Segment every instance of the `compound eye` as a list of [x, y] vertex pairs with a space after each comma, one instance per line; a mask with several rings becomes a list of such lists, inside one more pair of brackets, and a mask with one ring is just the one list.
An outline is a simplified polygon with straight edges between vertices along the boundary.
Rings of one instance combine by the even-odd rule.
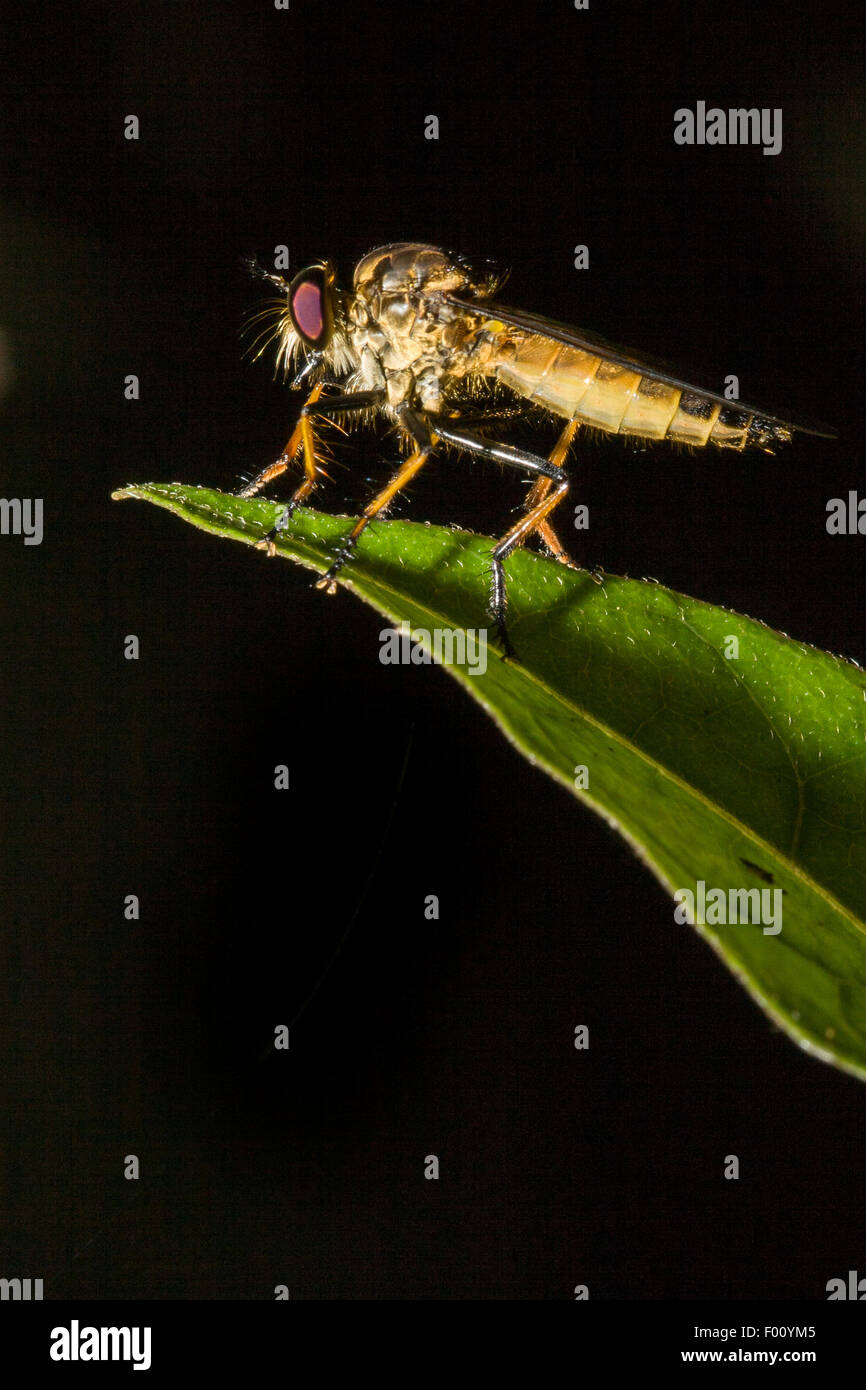
[[320, 267], [311, 267], [300, 272], [291, 283], [288, 293], [288, 305], [293, 324], [301, 338], [311, 347], [320, 348], [330, 335], [328, 294], [325, 273]]

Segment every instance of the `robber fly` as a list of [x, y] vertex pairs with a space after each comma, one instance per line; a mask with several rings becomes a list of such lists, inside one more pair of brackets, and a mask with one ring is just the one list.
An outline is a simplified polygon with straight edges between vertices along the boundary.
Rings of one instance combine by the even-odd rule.
[[[504, 559], [534, 533], [554, 559], [575, 569], [553, 529], [550, 517], [569, 491], [565, 462], [580, 425], [639, 439], [741, 450], [790, 442], [794, 430], [832, 438], [835, 432], [821, 426], [797, 424], [690, 384], [660, 363], [609, 344], [593, 335], [494, 302], [506, 275], [493, 269], [475, 270], [462, 258], [424, 244], [399, 243], [372, 250], [355, 268], [352, 291], [339, 289], [332, 266], [325, 261], [301, 270], [290, 282], [251, 263], [252, 270], [279, 287], [279, 303], [261, 316], [272, 320], [255, 345], [259, 353], [276, 340], [278, 363], [289, 377], [305, 359], [291, 386], [312, 386], [284, 453], [243, 488], [239, 496], [252, 497], [302, 456], [304, 475], [273, 530], [258, 544], [272, 555], [279, 530], [313, 491], [323, 474], [314, 431], [314, 420], [379, 410], [399, 428], [409, 451], [389, 483], [370, 501], [317, 586], [334, 593], [336, 578], [366, 527], [418, 473], [441, 443], [523, 471], [534, 479], [521, 516], [493, 548], [489, 612], [508, 650]], [[470, 411], [477, 418], [479, 390], [497, 383], [566, 423], [547, 457], [491, 439], [462, 421]]]

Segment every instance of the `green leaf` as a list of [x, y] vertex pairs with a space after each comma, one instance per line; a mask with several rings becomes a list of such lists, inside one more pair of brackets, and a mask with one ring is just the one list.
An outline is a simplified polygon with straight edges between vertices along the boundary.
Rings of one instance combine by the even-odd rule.
[[[740, 616], [649, 583], [608, 576], [602, 582], [522, 550], [507, 560], [510, 632], [517, 656], [505, 662], [491, 640], [485, 672], [471, 673], [472, 661], [448, 667], [520, 750], [614, 825], [669, 891], [729, 890], [766, 890], [764, 923], [714, 924], [709, 906], [694, 924], [765, 1011], [809, 1053], [866, 1079], [866, 684], [860, 668]], [[391, 620], [424, 631], [485, 628], [491, 540], [458, 531], [396, 521], [372, 524], [340, 581]], [[147, 500], [216, 535], [255, 545], [272, 526], [281, 506], [187, 486], [147, 484], [113, 494]], [[316, 570], [324, 571], [351, 526], [350, 520], [301, 509], [281, 534], [278, 551]], [[781, 932], [764, 930], [781, 902]], [[575, 768], [588, 768], [588, 786], [575, 788]]]

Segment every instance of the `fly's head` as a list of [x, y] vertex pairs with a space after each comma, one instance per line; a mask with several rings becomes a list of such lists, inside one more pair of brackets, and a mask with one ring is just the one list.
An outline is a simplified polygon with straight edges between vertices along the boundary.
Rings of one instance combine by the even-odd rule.
[[346, 325], [345, 297], [337, 286], [335, 272], [329, 262], [318, 262], [299, 271], [290, 282], [278, 274], [265, 271], [254, 260], [248, 264], [253, 273], [273, 284], [280, 292], [279, 297], [254, 314], [246, 326], [247, 330], [259, 330], [249, 349], [256, 359], [276, 342], [276, 371], [287, 377], [294, 376], [301, 358], [307, 361], [296, 379], [321, 375], [326, 369], [339, 376], [357, 368], [357, 360], [351, 348]]

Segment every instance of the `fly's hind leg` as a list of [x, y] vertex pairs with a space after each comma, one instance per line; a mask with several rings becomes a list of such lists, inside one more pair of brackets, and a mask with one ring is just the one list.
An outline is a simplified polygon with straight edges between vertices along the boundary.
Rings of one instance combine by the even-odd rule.
[[[572, 569], [579, 570], [580, 566], [574, 563], [559, 540], [557, 534], [548, 520], [544, 519], [536, 525], [535, 530], [550, 555], [560, 563]], [[548, 457], [551, 462], [562, 466], [579, 427], [579, 421], [571, 421], [564, 428], [556, 444]], [[529, 513], [541, 503], [547, 495], [551, 486], [551, 479], [543, 477], [537, 480], [528, 493], [523, 509]], [[588, 572], [595, 583], [602, 584], [604, 580], [603, 571], [596, 567]], [[527, 532], [520, 544], [528, 540], [530, 532]]]
[[[572, 569], [579, 568], [570, 558], [548, 519], [542, 519], [535, 525], [534, 530], [553, 559]], [[579, 421], [570, 421], [565, 426], [556, 443], [548, 456], [549, 462], [558, 467], [562, 468], [579, 427]], [[546, 498], [552, 485], [552, 479], [548, 477], [540, 477], [529, 490], [524, 506], [524, 511], [528, 514], [532, 514]], [[517, 544], [523, 545], [532, 532], [527, 531]]]
[[438, 438], [493, 461], [524, 470], [535, 476], [537, 481], [527, 500], [527, 511], [496, 545], [492, 553], [492, 572], [488, 611], [499, 632], [506, 654], [513, 654], [505, 620], [507, 599], [504, 566], [504, 559], [536, 530], [564, 556], [565, 553], [546, 519], [569, 491], [569, 479], [561, 464], [575, 431], [567, 427], [549, 459], [516, 447], [489, 441], [456, 424], [442, 423], [437, 419], [434, 427]]
[[492, 553], [493, 570], [491, 583], [490, 612], [499, 629], [508, 653], [513, 655], [505, 624], [507, 597], [505, 584], [504, 561], [513, 550], [524, 544], [525, 540], [536, 530], [544, 536], [544, 527], [552, 539], [552, 550], [563, 562], [575, 568], [562, 549], [552, 529], [545, 520], [568, 492], [570, 483], [560, 468], [556, 470], [562, 475], [558, 480], [554, 478], [547, 479], [548, 486], [542, 499], [517, 522], [496, 545]]

